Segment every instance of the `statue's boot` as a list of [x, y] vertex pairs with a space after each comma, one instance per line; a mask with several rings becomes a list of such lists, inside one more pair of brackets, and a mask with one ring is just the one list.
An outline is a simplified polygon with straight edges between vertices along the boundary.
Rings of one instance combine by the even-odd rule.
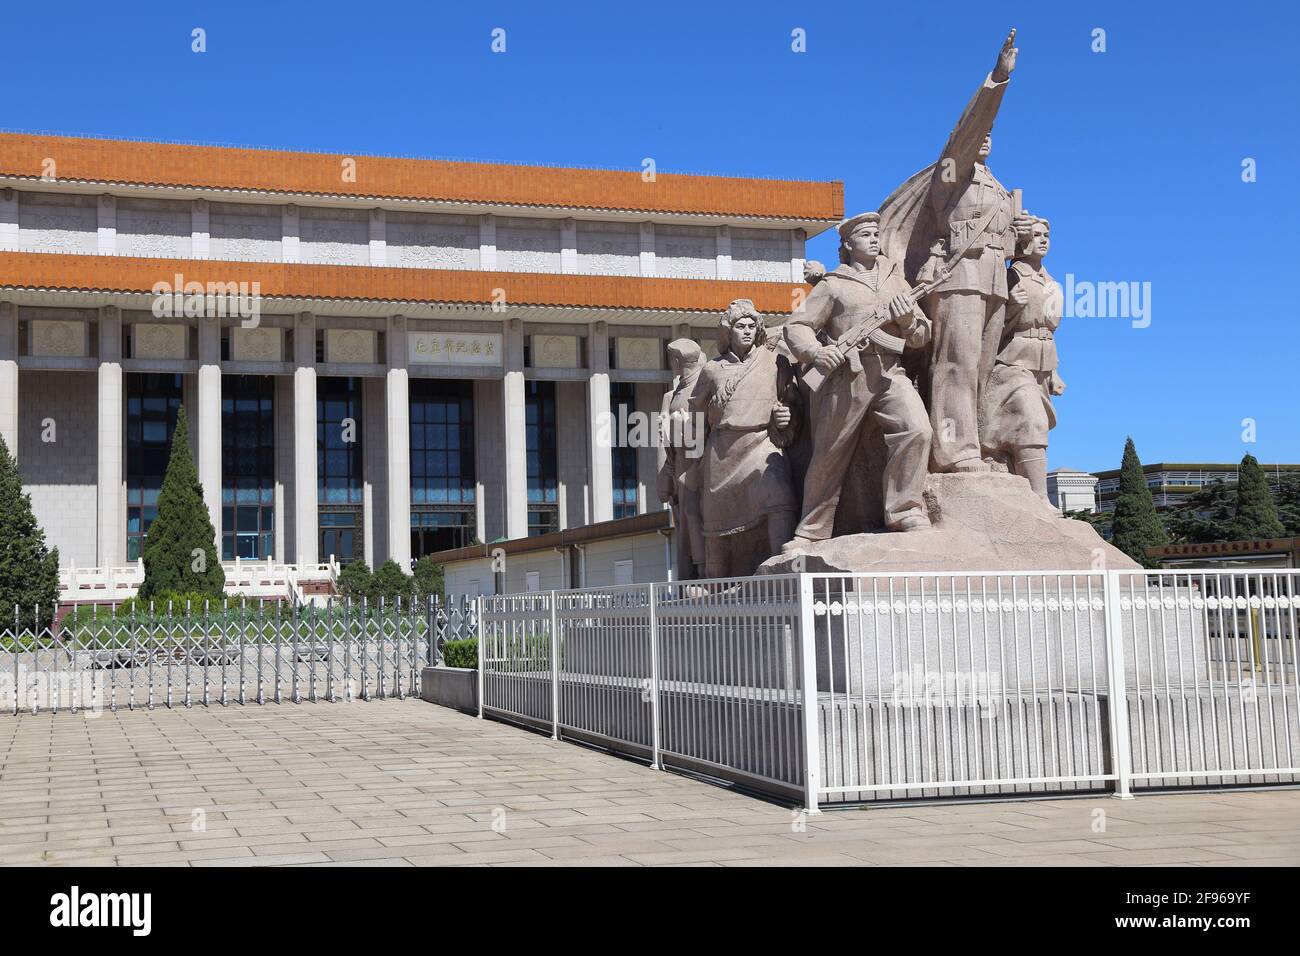
[[810, 546], [815, 543], [814, 539], [809, 538], [798, 535], [795, 536], [781, 546], [781, 554], [798, 554], [803, 552]]

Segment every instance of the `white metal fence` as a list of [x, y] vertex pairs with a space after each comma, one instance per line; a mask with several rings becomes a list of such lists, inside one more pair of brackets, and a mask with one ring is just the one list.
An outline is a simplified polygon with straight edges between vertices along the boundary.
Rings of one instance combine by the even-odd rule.
[[433, 599], [414, 602], [338, 602], [323, 608], [295, 607], [286, 603], [186, 606], [136, 604], [132, 607], [94, 606], [77, 609], [15, 609], [13, 624], [0, 631], [0, 714], [78, 712], [194, 705], [333, 701], [418, 696], [421, 668], [439, 661], [445, 641], [474, 636], [474, 601]]
[[1076, 572], [957, 574], [804, 574], [480, 597], [480, 710], [487, 715], [518, 721], [665, 764], [684, 767], [802, 800], [812, 810], [822, 804], [903, 798], [1114, 790], [1120, 797], [1148, 787], [1294, 783], [1300, 773], [1300, 695], [1296, 666], [1300, 571]]

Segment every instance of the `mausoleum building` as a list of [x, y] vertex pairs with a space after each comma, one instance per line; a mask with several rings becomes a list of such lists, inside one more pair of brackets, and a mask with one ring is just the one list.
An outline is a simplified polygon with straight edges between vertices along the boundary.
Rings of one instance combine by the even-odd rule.
[[684, 335], [713, 351], [719, 314], [733, 298], [746, 297], [779, 322], [801, 295], [805, 241], [844, 216], [842, 184], [339, 155], [13, 134], [0, 134], [0, 432], [16, 455], [38, 518], [65, 568], [105, 568], [135, 564], [154, 514], [178, 407], [186, 407], [194, 455], [223, 558], [311, 566], [329, 560], [401, 561], [478, 542], [551, 534], [662, 509], [655, 492], [655, 448], [633, 446], [620, 422], [656, 413], [671, 382], [664, 347]]

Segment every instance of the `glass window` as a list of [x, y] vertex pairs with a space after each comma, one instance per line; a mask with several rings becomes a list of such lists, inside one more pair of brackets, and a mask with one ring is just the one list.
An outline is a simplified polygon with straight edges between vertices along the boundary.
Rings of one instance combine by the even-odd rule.
[[274, 407], [274, 380], [271, 376], [231, 375], [222, 377], [222, 500], [223, 506], [222, 559], [264, 559], [273, 555], [274, 541], [273, 511], [275, 484]]
[[475, 459], [473, 405], [473, 383], [469, 381], [417, 379], [410, 383], [410, 435], [412, 504], [467, 504], [475, 501]]
[[637, 449], [621, 442], [630, 432], [629, 419], [635, 408], [635, 382], [611, 382], [610, 387], [610, 409], [612, 418], [611, 439], [613, 446], [611, 451], [613, 486], [613, 517], [617, 519], [638, 514]]
[[558, 501], [558, 472], [555, 386], [554, 382], [527, 382], [525, 394], [525, 417], [528, 500], [530, 504], [540, 503], [553, 504]]
[[156, 516], [156, 504], [170, 455], [170, 440], [182, 399], [182, 380], [180, 375], [149, 373], [127, 373], [125, 384], [127, 401], [126, 434], [127, 560], [134, 561], [140, 557], [148, 527]]
[[411, 515], [411, 551], [413, 559], [446, 550], [468, 546], [475, 533], [474, 513], [469, 511], [431, 510], [427, 511], [413, 511]]
[[361, 379], [353, 377], [320, 377], [317, 381], [318, 499], [321, 504], [361, 504], [363, 500], [363, 476]]

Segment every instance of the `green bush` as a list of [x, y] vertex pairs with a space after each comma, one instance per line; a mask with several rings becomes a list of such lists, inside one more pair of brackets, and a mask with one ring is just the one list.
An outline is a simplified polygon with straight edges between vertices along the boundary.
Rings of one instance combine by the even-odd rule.
[[422, 606], [427, 604], [430, 597], [443, 599], [445, 590], [444, 570], [442, 566], [434, 562], [431, 557], [425, 556], [418, 559], [415, 564], [413, 577], [414, 589], [414, 597], [421, 602]]
[[348, 599], [358, 601], [369, 596], [373, 582], [372, 572], [364, 562], [356, 561], [343, 566], [338, 578], [338, 587], [341, 594]]
[[445, 666], [477, 669], [478, 663], [478, 639], [471, 638], [467, 639], [447, 641], [443, 646], [443, 661]]
[[390, 559], [386, 561], [377, 568], [373, 576], [368, 594], [371, 604], [377, 604], [382, 601], [386, 606], [391, 606], [400, 599], [405, 606], [412, 596], [413, 581], [411, 576], [404, 573], [398, 564]]

